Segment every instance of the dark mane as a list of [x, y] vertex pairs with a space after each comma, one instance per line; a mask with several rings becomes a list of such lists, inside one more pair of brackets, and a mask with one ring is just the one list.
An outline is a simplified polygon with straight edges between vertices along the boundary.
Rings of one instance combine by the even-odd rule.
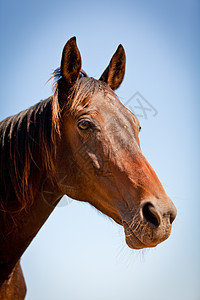
[[56, 151], [56, 141], [60, 133], [60, 117], [63, 111], [74, 115], [78, 110], [83, 108], [90, 101], [90, 97], [95, 93], [99, 91], [106, 93], [113, 93], [107, 84], [89, 77], [83, 72], [80, 75], [73, 88], [68, 95], [65, 103], [65, 107], [60, 108], [58, 98], [59, 85], [62, 80], [59, 68], [54, 73], [53, 77], [56, 82], [54, 95], [46, 100], [40, 102], [28, 109], [18, 114], [6, 119], [0, 123], [0, 214], [8, 212], [14, 215], [19, 212], [31, 206], [34, 196], [35, 186], [39, 177], [49, 172], [54, 173], [54, 159]]
[[53, 96], [45, 100], [40, 102], [28, 109], [18, 114], [8, 118], [0, 123], [0, 208], [1, 212], [11, 212], [16, 213], [31, 205], [33, 200], [34, 190], [34, 180], [35, 170], [39, 170], [39, 174], [41, 174], [48, 170], [54, 170], [53, 159], [55, 152], [55, 140], [56, 128], [58, 128], [59, 119], [55, 112], [57, 111], [56, 104], [53, 100]]

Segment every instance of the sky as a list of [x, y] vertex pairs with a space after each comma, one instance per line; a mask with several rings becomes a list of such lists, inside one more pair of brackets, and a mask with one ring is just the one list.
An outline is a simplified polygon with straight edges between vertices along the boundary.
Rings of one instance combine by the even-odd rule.
[[[126, 73], [123, 84], [116, 92], [120, 100], [137, 114], [142, 128], [140, 135], [142, 151], [156, 172], [167, 193], [176, 206], [178, 212], [170, 238], [153, 249], [138, 251], [129, 249], [126, 245], [122, 228], [87, 204], [64, 197], [47, 221], [22, 257], [22, 264], [27, 286], [27, 300], [99, 300], [120, 299], [159, 300], [200, 300], [200, 272], [199, 179], [200, 168], [199, 151], [199, 114], [200, 110], [199, 91], [200, 70], [199, 65], [200, 42], [199, 37], [200, 23], [199, 19], [200, 5], [198, 0], [140, 1], [86, 1], [53, 1], [49, 0], [21, 1], [8, 0], [0, 2], [0, 31], [1, 37], [0, 62], [1, 66], [0, 113], [1, 120], [22, 110], [51, 95], [53, 90], [50, 84], [46, 84], [53, 70], [59, 66], [63, 47], [70, 37], [75, 36], [82, 56], [83, 68], [91, 77], [99, 78], [119, 44], [124, 46], [127, 58]], [[144, 116], [138, 107], [138, 99], [150, 109]]]

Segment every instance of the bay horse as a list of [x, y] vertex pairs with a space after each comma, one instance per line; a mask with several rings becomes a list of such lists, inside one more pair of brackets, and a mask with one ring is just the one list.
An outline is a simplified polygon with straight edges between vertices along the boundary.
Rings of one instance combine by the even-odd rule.
[[165, 192], [163, 187], [153, 169], [142, 154], [139, 141], [140, 124], [136, 116], [121, 103], [114, 92], [120, 85], [124, 77], [126, 56], [123, 46], [120, 44], [99, 80], [87, 76], [81, 69], [81, 57], [76, 42], [76, 38], [72, 37], [66, 44], [62, 52], [61, 66], [55, 71], [53, 76], [56, 82], [53, 96], [14, 116], [8, 118], [0, 123], [0, 299], [25, 299], [26, 287], [20, 265], [20, 258], [62, 197], [66, 195], [80, 201], [88, 202], [100, 211], [124, 227], [126, 243], [131, 249], [140, 249], [150, 247], [154, 247], [169, 237], [173, 222], [176, 216], [176, 208]]

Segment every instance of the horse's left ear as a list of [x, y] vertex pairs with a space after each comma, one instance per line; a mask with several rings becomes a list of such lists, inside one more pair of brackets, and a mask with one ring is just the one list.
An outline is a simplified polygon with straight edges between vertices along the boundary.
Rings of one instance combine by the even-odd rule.
[[125, 51], [122, 45], [120, 44], [117, 49], [112, 58], [108, 66], [101, 76], [99, 80], [106, 82], [111, 88], [112, 90], [116, 90], [120, 85], [123, 80], [125, 72], [126, 57], [125, 52]]
[[76, 37], [72, 37], [66, 44], [63, 50], [61, 64], [61, 73], [62, 79], [67, 88], [71, 88], [74, 84], [77, 79], [78, 79], [81, 68], [81, 56], [78, 48], [76, 44]]

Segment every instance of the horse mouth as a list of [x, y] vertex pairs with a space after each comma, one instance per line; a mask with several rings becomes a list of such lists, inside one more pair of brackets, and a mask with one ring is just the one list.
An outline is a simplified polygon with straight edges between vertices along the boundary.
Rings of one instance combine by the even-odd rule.
[[145, 248], [146, 248], [145, 244], [138, 238], [134, 232], [127, 223], [126, 221], [123, 221], [123, 225], [125, 233], [126, 244], [132, 249], [135, 249], [139, 250]]
[[131, 222], [131, 223], [124, 220], [123, 221], [124, 232], [125, 232], [126, 243], [130, 248], [135, 249], [151, 248], [156, 246], [168, 238], [171, 232], [171, 225], [169, 222], [169, 218], [163, 218], [161, 225], [156, 228], [155, 228], [151, 226], [150, 227], [146, 221], [142, 221], [137, 215], [135, 218], [135, 223]]
[[126, 244], [127, 244], [129, 248], [133, 249], [138, 250], [146, 248], [149, 248], [157, 246], [158, 243], [159, 245], [159, 242], [153, 241], [150, 242], [152, 243], [147, 243], [147, 244], [140, 239], [140, 238], [128, 224], [124, 221], [123, 220], [123, 224], [125, 233]]
[[138, 237], [133, 233], [130, 235], [125, 235], [126, 239], [126, 244], [132, 249], [139, 250], [147, 247], [144, 243], [140, 241]]

